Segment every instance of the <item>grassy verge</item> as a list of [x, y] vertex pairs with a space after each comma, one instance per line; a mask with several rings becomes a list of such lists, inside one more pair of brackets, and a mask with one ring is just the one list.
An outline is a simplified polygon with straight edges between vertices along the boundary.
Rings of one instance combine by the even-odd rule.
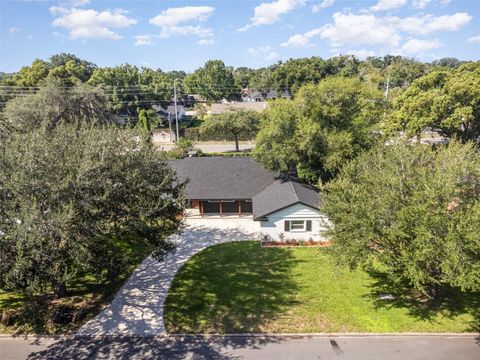
[[85, 322], [97, 314], [102, 307], [110, 302], [117, 291], [135, 268], [148, 254], [147, 246], [125, 242], [120, 247], [128, 259], [128, 262], [114, 281], [99, 283], [91, 274], [84, 274], [73, 282], [68, 284], [69, 292], [68, 296], [57, 300], [50, 295], [28, 297], [18, 293], [12, 293], [0, 292], [0, 333], [26, 333], [49, 334], [66, 334], [74, 331]]
[[[171, 333], [228, 333], [251, 332], [303, 333], [308, 332], [463, 332], [480, 330], [480, 294], [466, 294], [453, 290], [445, 299], [433, 304], [422, 304], [411, 300], [407, 291], [393, 287], [387, 282], [384, 273], [377, 271], [349, 270], [336, 265], [328, 250], [324, 248], [260, 248], [258, 241], [221, 244], [207, 249], [192, 257], [181, 269], [175, 278], [166, 302], [165, 319], [167, 331]], [[380, 300], [379, 295], [384, 292], [391, 293], [396, 297], [392, 300]]]

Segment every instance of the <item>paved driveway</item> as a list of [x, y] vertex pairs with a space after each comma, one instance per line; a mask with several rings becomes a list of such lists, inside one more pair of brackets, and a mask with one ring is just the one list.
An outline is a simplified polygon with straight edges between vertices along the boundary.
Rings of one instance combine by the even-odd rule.
[[207, 219], [188, 219], [186, 227], [180, 235], [173, 235], [172, 239], [178, 244], [176, 252], [167, 256], [164, 262], [159, 262], [149, 257], [142, 262], [118, 292], [111, 304], [106, 307], [102, 312], [79, 329], [77, 335], [157, 335], [165, 333], [163, 313], [163, 305], [175, 274], [184, 263], [193, 255], [203, 249], [213, 245], [231, 241], [258, 239], [258, 223], [250, 219], [217, 219], [209, 218]]

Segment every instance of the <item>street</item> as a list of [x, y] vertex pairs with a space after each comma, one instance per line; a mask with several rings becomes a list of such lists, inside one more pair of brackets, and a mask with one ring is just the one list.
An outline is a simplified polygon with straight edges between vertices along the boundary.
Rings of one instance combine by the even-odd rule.
[[376, 359], [401, 360], [429, 359], [442, 360], [478, 360], [480, 356], [480, 339], [479, 335], [435, 336], [422, 335], [406, 336], [377, 336], [373, 335], [339, 336], [314, 335], [310, 336], [215, 336], [188, 336], [144, 337], [60, 337], [56, 338], [28, 337], [0, 337], [0, 359], [5, 360], [30, 359], [157, 359], [313, 359], [369, 360]]

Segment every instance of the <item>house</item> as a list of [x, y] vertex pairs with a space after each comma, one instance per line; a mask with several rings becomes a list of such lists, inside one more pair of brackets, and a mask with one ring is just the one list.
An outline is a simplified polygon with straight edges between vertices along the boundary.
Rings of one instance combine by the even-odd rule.
[[[170, 120], [174, 122], [175, 120], [175, 104], [171, 104], [164, 108], [160, 105], [152, 105], [152, 107], [155, 111], [158, 116], [167, 121], [168, 121], [170, 115]], [[184, 106], [182, 105], [177, 104], [177, 110], [178, 120], [181, 121], [186, 118], [187, 111], [186, 110]]]
[[320, 234], [326, 223], [326, 217], [321, 213], [320, 208], [321, 203], [318, 188], [305, 184], [293, 177], [269, 171], [250, 157], [189, 157], [183, 159], [170, 161], [171, 167], [175, 170], [180, 181], [187, 181], [186, 194], [189, 204], [187, 211], [187, 216], [200, 217], [247, 218], [256, 223], [260, 233], [272, 240], [286, 239], [323, 240]]
[[274, 89], [270, 89], [266, 92], [265, 96], [259, 91], [247, 88], [241, 90], [241, 96], [242, 102], [263, 102], [267, 100], [275, 100], [279, 98], [286, 99], [291, 99], [290, 91], [285, 90], [280, 93]]
[[212, 115], [219, 115], [231, 110], [238, 109], [250, 110], [258, 112], [262, 112], [267, 106], [266, 102], [234, 102], [232, 103], [216, 103], [212, 104], [208, 113]]

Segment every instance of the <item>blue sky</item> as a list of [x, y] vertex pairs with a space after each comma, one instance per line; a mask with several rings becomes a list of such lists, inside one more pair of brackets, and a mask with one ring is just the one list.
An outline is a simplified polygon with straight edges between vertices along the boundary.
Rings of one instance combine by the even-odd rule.
[[21, 66], [30, 64], [35, 58], [47, 59], [50, 55], [61, 52], [69, 52], [102, 66], [112, 66], [125, 63], [169, 70], [174, 69], [192, 71], [211, 59], [221, 59], [228, 65], [258, 67], [295, 57], [318, 56], [326, 58], [339, 54], [354, 54], [362, 58], [371, 55], [400, 54], [428, 61], [443, 57], [455, 57], [466, 60], [480, 60], [480, 0], [310, 0], [269, 0], [263, 1], [237, 0], [209, 1], [197, 0], [193, 1], [63, 0], [55, 1], [41, 0], [19, 1], [0, 0], [1, 41], [0, 46], [0, 71], [17, 71]]

